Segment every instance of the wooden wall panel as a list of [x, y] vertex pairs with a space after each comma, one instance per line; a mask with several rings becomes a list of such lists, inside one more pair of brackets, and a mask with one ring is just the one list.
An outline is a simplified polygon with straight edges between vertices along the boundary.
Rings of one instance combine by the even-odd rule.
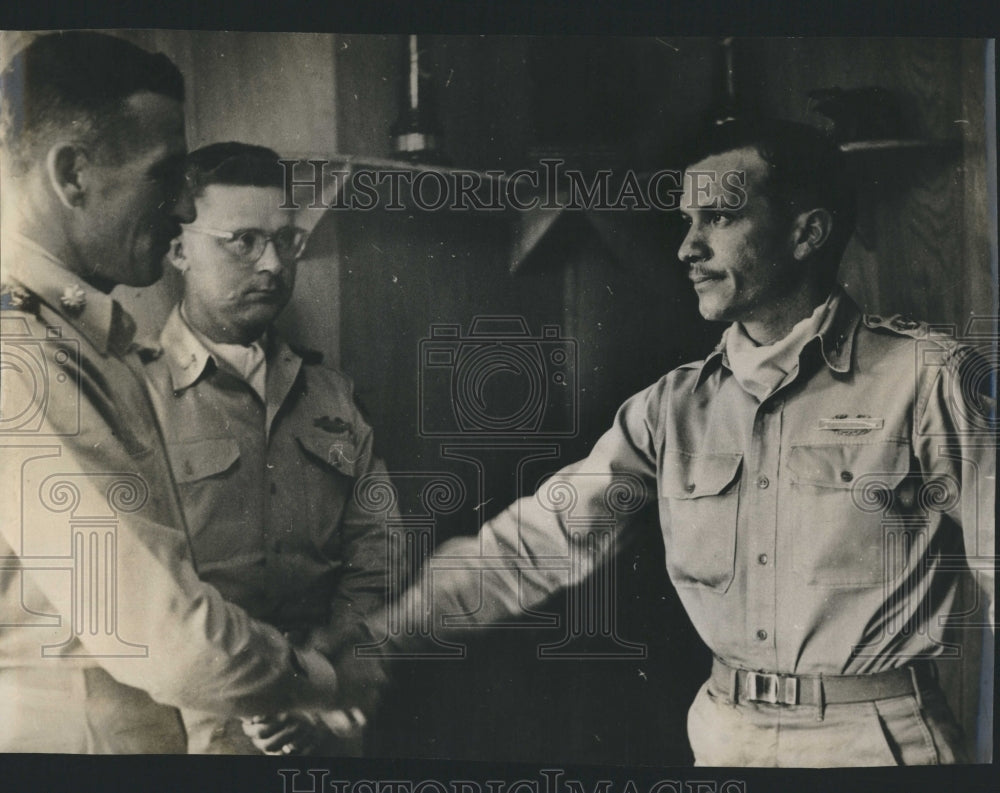
[[743, 82], [751, 105], [766, 112], [818, 125], [826, 120], [809, 110], [808, 91], [815, 88], [880, 86], [893, 92], [902, 101], [904, 133], [909, 137], [955, 141], [952, 150], [935, 148], [906, 154], [862, 155], [855, 157], [861, 177], [862, 230], [868, 247], [856, 236], [845, 257], [841, 274], [850, 291], [868, 310], [884, 314], [903, 313], [931, 321], [964, 324], [970, 313], [988, 313], [992, 302], [986, 236], [985, 185], [980, 181], [985, 171], [983, 104], [984, 42], [971, 40], [863, 39], [770, 39], [738, 41], [746, 76]]
[[[969, 39], [961, 42], [961, 103], [960, 128], [963, 134], [963, 159], [962, 163], [963, 187], [961, 199], [962, 261], [956, 268], [956, 275], [964, 284], [966, 315], [995, 316], [998, 310], [997, 276], [996, 115], [997, 100], [995, 85], [995, 42]], [[987, 145], [992, 146], [992, 155], [987, 152]], [[987, 76], [992, 87], [987, 91]]]

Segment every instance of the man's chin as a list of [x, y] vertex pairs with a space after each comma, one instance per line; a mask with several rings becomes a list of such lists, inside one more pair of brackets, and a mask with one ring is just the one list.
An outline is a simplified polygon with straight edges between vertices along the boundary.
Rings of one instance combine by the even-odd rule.
[[274, 322], [280, 314], [283, 306], [262, 305], [258, 304], [241, 313], [240, 324], [245, 327], [259, 328], [262, 331]]
[[708, 321], [725, 322], [730, 321], [724, 306], [720, 306], [713, 302], [705, 301], [699, 301], [699, 312], [704, 319]]

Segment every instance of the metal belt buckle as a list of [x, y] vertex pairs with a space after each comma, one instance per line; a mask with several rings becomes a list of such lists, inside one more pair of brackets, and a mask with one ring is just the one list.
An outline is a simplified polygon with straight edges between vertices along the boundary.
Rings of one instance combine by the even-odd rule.
[[786, 677], [772, 673], [760, 673], [747, 671], [747, 700], [776, 704], [793, 705], [798, 703], [798, 679], [794, 677]]

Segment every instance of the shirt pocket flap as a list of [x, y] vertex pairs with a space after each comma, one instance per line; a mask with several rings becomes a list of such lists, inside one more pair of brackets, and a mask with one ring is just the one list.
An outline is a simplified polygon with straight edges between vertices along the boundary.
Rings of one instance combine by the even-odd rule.
[[235, 438], [204, 438], [195, 440], [167, 443], [168, 453], [175, 478], [179, 484], [200, 480], [226, 471], [237, 461], [240, 455], [239, 445]]
[[664, 496], [671, 498], [691, 499], [722, 494], [738, 477], [743, 456], [739, 453], [705, 453], [693, 454], [681, 451], [667, 451], [665, 455], [661, 482]]
[[338, 432], [317, 431], [300, 433], [296, 436], [300, 444], [307, 453], [316, 458], [347, 476], [356, 477], [360, 462], [358, 449], [350, 431]]
[[794, 446], [790, 449], [787, 466], [792, 480], [795, 484], [845, 489], [852, 489], [859, 486], [868, 487], [875, 484], [889, 490], [897, 488], [910, 473], [910, 456], [908, 444], [894, 442], [867, 444], [835, 444]]

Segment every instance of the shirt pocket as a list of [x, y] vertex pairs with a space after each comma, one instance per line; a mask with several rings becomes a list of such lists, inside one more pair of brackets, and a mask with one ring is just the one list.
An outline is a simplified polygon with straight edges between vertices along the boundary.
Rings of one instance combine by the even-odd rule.
[[359, 474], [363, 471], [362, 455], [350, 432], [330, 432], [318, 430], [314, 432], [305, 431], [296, 435], [299, 444], [310, 463], [311, 473], [304, 474], [311, 481], [316, 481], [325, 491], [321, 498], [309, 499], [307, 503], [300, 505], [300, 518], [310, 526], [310, 536], [314, 546], [330, 559], [335, 559], [341, 551], [342, 536], [341, 527], [345, 511], [350, 500]]
[[247, 552], [248, 535], [245, 530], [235, 531], [234, 527], [242, 527], [241, 511], [249, 507], [249, 501], [238, 506], [231, 503], [228, 479], [239, 464], [240, 452], [238, 441], [232, 437], [214, 437], [170, 442], [166, 444], [169, 460], [187, 522], [192, 548], [199, 565], [200, 572], [205, 573], [205, 565], [242, 555]]
[[361, 465], [360, 454], [350, 431], [336, 432], [317, 431], [300, 433], [296, 436], [300, 445], [309, 455], [344, 475], [353, 478], [357, 476]]
[[231, 468], [240, 456], [239, 444], [234, 437], [222, 438], [204, 438], [186, 441], [172, 442], [167, 444], [168, 454], [175, 479], [178, 484], [185, 485], [223, 473]]
[[738, 453], [690, 453], [682, 451], [667, 451], [664, 455], [660, 478], [660, 514], [664, 540], [667, 569], [676, 587], [704, 587], [725, 592], [733, 581], [735, 562], [736, 530], [738, 517], [740, 472], [743, 455]]
[[809, 584], [823, 586], [870, 587], [887, 583], [886, 560], [887, 529], [893, 525], [891, 514], [902, 499], [897, 492], [907, 480], [910, 470], [909, 446], [904, 442], [889, 442], [847, 445], [800, 445], [791, 447], [787, 462], [790, 484], [790, 510], [793, 570]]

